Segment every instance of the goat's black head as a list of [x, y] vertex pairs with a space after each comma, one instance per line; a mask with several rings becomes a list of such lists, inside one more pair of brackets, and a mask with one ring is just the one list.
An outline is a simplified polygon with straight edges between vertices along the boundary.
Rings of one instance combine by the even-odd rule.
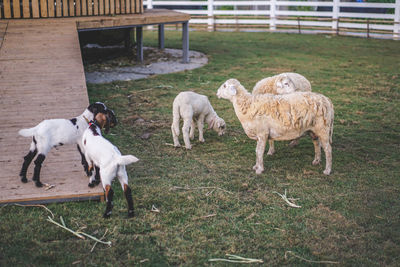
[[92, 112], [94, 117], [98, 114], [96, 113], [102, 112], [100, 113], [105, 113], [107, 110], [107, 108], [105, 104], [101, 102], [95, 102], [97, 103], [90, 104], [87, 109], [91, 112]]
[[113, 111], [109, 109], [108, 109], [104, 111], [106, 112], [99, 112], [95, 117], [96, 122], [97, 122], [100, 127], [101, 128], [105, 128], [105, 133], [108, 133], [111, 126], [112, 129], [116, 124], [117, 126], [117, 120]]

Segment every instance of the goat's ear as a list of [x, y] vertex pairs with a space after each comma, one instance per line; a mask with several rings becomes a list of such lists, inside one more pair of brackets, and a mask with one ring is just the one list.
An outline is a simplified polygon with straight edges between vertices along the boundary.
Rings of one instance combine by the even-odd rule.
[[229, 95], [233, 96], [237, 94], [237, 91], [234, 85], [230, 85], [228, 88], [228, 91]]
[[105, 117], [106, 121], [105, 122], [105, 133], [108, 134], [110, 129], [110, 119], [108, 115], [106, 116]]

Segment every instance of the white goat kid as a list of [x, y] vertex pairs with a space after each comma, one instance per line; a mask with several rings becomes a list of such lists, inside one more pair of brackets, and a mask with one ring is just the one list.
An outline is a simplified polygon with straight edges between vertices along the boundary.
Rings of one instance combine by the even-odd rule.
[[20, 135], [26, 137], [32, 137], [32, 141], [30, 145], [29, 153], [24, 157], [24, 161], [20, 173], [21, 181], [26, 184], [28, 181], [26, 177], [27, 170], [34, 157], [38, 154], [35, 163], [33, 178], [32, 178], [38, 188], [43, 185], [40, 181], [40, 173], [42, 164], [51, 148], [68, 144], [77, 144], [80, 153], [82, 157], [82, 163], [84, 167], [87, 172], [87, 164], [82, 153], [82, 135], [88, 125], [89, 121], [94, 119], [97, 114], [106, 110], [106, 107], [103, 103], [97, 102], [96, 103], [89, 105], [81, 115], [72, 119], [54, 119], [44, 120], [36, 126], [28, 129], [21, 129], [19, 132]]
[[209, 128], [217, 132], [220, 137], [225, 133], [225, 121], [217, 115], [207, 97], [190, 91], [186, 91], [178, 94], [174, 100], [173, 105], [173, 121], [171, 128], [175, 148], [181, 146], [178, 139], [179, 135], [179, 121], [182, 116], [183, 122], [182, 133], [186, 149], [191, 149], [190, 139], [194, 140], [195, 123], [197, 120], [197, 125], [199, 132], [199, 141], [204, 142], [203, 132], [204, 122], [208, 124]]
[[[94, 166], [98, 166], [100, 169], [100, 177], [106, 197], [106, 210], [103, 217], [108, 218], [111, 214], [113, 206], [113, 197], [114, 193], [111, 187], [112, 180], [117, 176], [124, 192], [124, 194], [128, 204], [128, 217], [134, 216], [134, 211], [131, 188], [128, 185], [128, 177], [125, 166], [138, 161], [139, 159], [131, 155], [126, 155], [122, 156], [118, 148], [102, 136], [101, 131], [102, 125], [95, 121], [90, 123], [88, 127], [83, 134], [82, 141], [85, 153], [86, 160], [90, 165], [90, 170]], [[90, 178], [90, 183], [94, 182], [94, 174]]]
[[251, 94], [235, 79], [229, 79], [218, 89], [217, 96], [231, 101], [234, 107], [235, 112], [247, 136], [252, 139], [257, 140], [256, 155], [256, 164], [253, 168], [258, 175], [264, 171], [263, 156], [267, 140], [291, 140], [309, 132], [312, 137], [315, 155], [312, 165], [320, 164], [321, 159], [321, 144], [324, 150], [326, 159], [326, 164], [324, 174], [329, 175], [331, 171], [332, 161], [332, 150], [331, 148], [333, 129], [334, 112], [332, 103], [328, 98], [320, 94], [309, 92], [297, 92], [289, 94], [281, 95], [264, 94], [255, 96]]

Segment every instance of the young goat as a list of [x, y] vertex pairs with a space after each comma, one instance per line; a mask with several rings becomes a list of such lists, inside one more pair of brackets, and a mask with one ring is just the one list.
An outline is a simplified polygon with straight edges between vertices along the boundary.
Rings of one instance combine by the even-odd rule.
[[178, 94], [174, 100], [173, 105], [173, 121], [171, 128], [175, 148], [181, 146], [178, 139], [179, 133], [179, 121], [182, 116], [183, 122], [182, 133], [186, 149], [191, 149], [190, 139], [194, 139], [195, 123], [196, 120], [199, 132], [199, 141], [204, 143], [203, 132], [204, 121], [208, 124], [209, 128], [217, 132], [219, 136], [223, 135], [225, 131], [225, 121], [217, 115], [207, 97], [190, 91], [186, 91]]
[[[39, 154], [34, 162], [35, 164], [33, 179], [37, 187], [41, 187], [40, 174], [42, 164], [51, 148], [67, 144], [77, 144], [81, 156], [83, 151], [81, 142], [83, 133], [89, 122], [95, 118], [100, 113], [104, 113], [107, 109], [103, 103], [97, 102], [96, 103], [89, 105], [85, 111], [79, 116], [70, 120], [66, 119], [51, 119], [43, 121], [33, 128], [25, 129], [21, 129], [19, 132], [20, 135], [26, 137], [32, 137], [32, 141], [30, 146], [29, 153], [24, 157], [24, 161], [20, 173], [21, 180], [24, 184], [28, 181], [26, 177], [28, 167], [36, 155]], [[83, 156], [82, 160], [85, 170], [88, 173], [86, 161]]]
[[[111, 187], [111, 183], [115, 176], [117, 176], [124, 192], [124, 194], [128, 204], [128, 217], [134, 217], [134, 210], [131, 190], [128, 184], [128, 177], [125, 166], [138, 161], [139, 159], [131, 155], [124, 155], [123, 157], [117, 147], [103, 137], [101, 133], [101, 128], [103, 127], [102, 122], [107, 121], [101, 116], [105, 116], [104, 114], [100, 114], [93, 122], [90, 122], [89, 126], [83, 134], [82, 141], [85, 153], [86, 160], [90, 165], [89, 170], [91, 170], [94, 165], [100, 167], [100, 177], [106, 197], [106, 209], [103, 217], [108, 218], [111, 214], [113, 206], [112, 202], [114, 193]], [[90, 183], [94, 182], [94, 174], [90, 178]]]

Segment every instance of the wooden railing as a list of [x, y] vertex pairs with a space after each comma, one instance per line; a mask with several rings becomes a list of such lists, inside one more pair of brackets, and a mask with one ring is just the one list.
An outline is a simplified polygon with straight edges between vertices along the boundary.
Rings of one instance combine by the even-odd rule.
[[103, 15], [126, 14], [138, 14], [143, 13], [143, 0], [2, 0], [0, 3], [0, 19], [34, 18], [70, 17], [79, 16], [92, 16]]

